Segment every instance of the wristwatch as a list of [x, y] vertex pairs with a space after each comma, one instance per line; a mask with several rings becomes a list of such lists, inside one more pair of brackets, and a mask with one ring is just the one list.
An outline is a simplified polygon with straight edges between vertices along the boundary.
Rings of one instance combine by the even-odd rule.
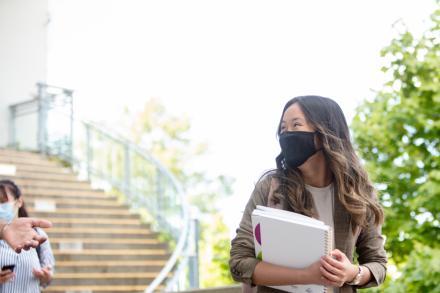
[[346, 284], [351, 285], [359, 285], [361, 279], [362, 269], [360, 265], [358, 267], [358, 272], [357, 274], [352, 281], [346, 283]]

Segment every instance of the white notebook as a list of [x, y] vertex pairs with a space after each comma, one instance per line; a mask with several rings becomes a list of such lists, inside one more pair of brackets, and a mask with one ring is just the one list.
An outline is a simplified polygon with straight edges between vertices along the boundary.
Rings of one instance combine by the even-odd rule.
[[[287, 267], [296, 268], [304, 268], [319, 260], [321, 256], [330, 254], [333, 248], [333, 233], [331, 227], [318, 220], [297, 213], [261, 206], [257, 206], [252, 215], [252, 222], [254, 235], [255, 253], [258, 258], [266, 262]], [[313, 293], [332, 292], [332, 288], [319, 285], [308, 285], [271, 286], [271, 287], [293, 293]]]

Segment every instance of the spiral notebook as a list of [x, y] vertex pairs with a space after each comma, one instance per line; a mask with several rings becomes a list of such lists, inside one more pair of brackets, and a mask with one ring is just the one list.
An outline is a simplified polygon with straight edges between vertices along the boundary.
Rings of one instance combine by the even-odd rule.
[[[261, 206], [257, 206], [252, 213], [252, 222], [254, 235], [255, 253], [258, 258], [266, 262], [287, 267], [296, 268], [304, 268], [319, 260], [321, 256], [330, 254], [333, 248], [333, 235], [332, 228], [321, 221], [297, 213]], [[311, 284], [308, 285], [270, 286], [280, 290], [295, 293], [312, 293], [333, 292], [331, 287]]]

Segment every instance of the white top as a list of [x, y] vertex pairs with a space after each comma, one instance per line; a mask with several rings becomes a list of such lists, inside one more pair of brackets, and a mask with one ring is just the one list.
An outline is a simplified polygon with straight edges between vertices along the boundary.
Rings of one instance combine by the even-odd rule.
[[[55, 260], [50, 246], [49, 239], [40, 245], [40, 249], [39, 256], [36, 249], [32, 248], [27, 251], [24, 250], [18, 254], [4, 241], [0, 239], [0, 269], [6, 265], [15, 265], [14, 271], [16, 275], [14, 279], [0, 285], [0, 293], [41, 293], [40, 286], [44, 287], [48, 284], [41, 284], [39, 280], [33, 274], [32, 269], [39, 269], [42, 267], [51, 266], [54, 270]], [[37, 228], [39, 234], [47, 237], [47, 234], [42, 229]]]
[[[333, 206], [333, 201], [334, 193], [333, 182], [331, 184], [325, 187], [320, 188], [311, 186], [306, 184], [305, 186], [307, 190], [311, 193], [318, 213], [318, 219], [322, 221], [327, 225], [331, 227], [334, 232]], [[333, 293], [338, 293], [340, 292], [339, 288], [333, 288]]]
[[306, 184], [305, 187], [312, 195], [318, 215], [318, 219], [322, 221], [327, 225], [334, 228], [333, 213], [333, 198], [334, 194], [333, 189], [333, 183], [325, 187], [320, 188], [311, 186]]

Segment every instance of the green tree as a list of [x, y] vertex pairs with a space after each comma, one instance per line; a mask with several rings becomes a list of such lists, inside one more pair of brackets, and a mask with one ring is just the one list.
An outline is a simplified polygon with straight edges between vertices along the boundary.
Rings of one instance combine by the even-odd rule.
[[[218, 213], [211, 217], [211, 223], [204, 223], [202, 227], [204, 227], [202, 237], [205, 241], [200, 244], [202, 253], [201, 258], [208, 260], [203, 262], [203, 268], [200, 272], [201, 286], [205, 288], [212, 287], [222, 286], [234, 283], [229, 271], [229, 259], [230, 243], [228, 229], [224, 223], [221, 214]], [[217, 227], [215, 232], [209, 227]]]
[[408, 31], [401, 33], [382, 51], [382, 55], [388, 63], [383, 69], [391, 78], [373, 100], [364, 102], [358, 109], [352, 124], [357, 149], [365, 161], [368, 170], [380, 193], [380, 199], [385, 209], [386, 219], [382, 230], [386, 237], [386, 248], [392, 261], [403, 274], [393, 282], [389, 281], [385, 291], [396, 292], [433, 292], [440, 282], [438, 260], [436, 265], [429, 259], [439, 255], [440, 243], [440, 153], [439, 149], [440, 133], [440, 8], [431, 15], [432, 26], [419, 39]]
[[215, 175], [208, 175], [208, 171], [202, 167], [196, 167], [204, 165], [197, 163], [202, 161], [208, 149], [206, 143], [194, 140], [190, 133], [191, 126], [188, 117], [182, 116], [174, 116], [167, 113], [163, 104], [157, 99], [150, 99], [145, 104], [141, 112], [133, 115], [127, 112], [124, 119], [126, 125], [131, 125], [131, 137], [138, 144], [145, 148], [165, 165], [182, 184], [190, 203], [198, 208], [201, 213], [201, 230], [199, 263], [200, 267], [200, 283], [202, 287], [219, 286], [233, 283], [228, 266], [229, 250], [229, 233], [217, 206], [218, 200], [232, 194], [232, 188], [234, 181], [231, 177], [219, 174]]

